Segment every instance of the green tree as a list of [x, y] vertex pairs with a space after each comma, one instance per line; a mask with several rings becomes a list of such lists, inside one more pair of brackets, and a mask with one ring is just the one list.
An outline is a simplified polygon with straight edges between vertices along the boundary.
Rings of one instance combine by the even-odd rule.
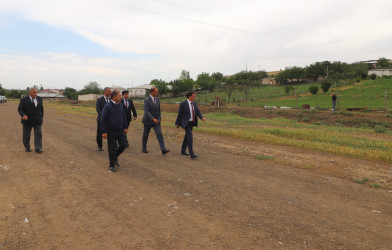
[[197, 76], [197, 78], [195, 82], [198, 86], [199, 87], [204, 90], [207, 90], [211, 92], [216, 88], [216, 81], [208, 74], [210, 73], [205, 73], [203, 72]]
[[379, 58], [377, 64], [376, 63], [377, 68], [383, 68], [383, 69], [391, 67], [390, 66], [390, 64], [388, 59], [384, 57], [380, 57], [382, 58]]
[[313, 81], [316, 82], [317, 82], [319, 77], [322, 76], [326, 76], [327, 74], [327, 69], [325, 65], [321, 62], [317, 62], [315, 63], [310, 65], [305, 68], [306, 74], [313, 77]]
[[318, 91], [318, 86], [317, 85], [313, 85], [309, 87], [309, 92], [313, 94], [314, 95], [316, 95]]
[[79, 92], [80, 95], [91, 94], [102, 94], [102, 90], [103, 91], [98, 83], [94, 81], [92, 81], [87, 84], [83, 86], [85, 87], [81, 90]]
[[160, 80], [156, 79], [153, 79], [150, 83], [150, 85], [152, 85], [158, 88], [159, 90], [159, 94], [161, 95], [165, 95], [169, 93], [170, 91], [169, 86], [168, 88], [168, 83], [163, 80], [159, 79]]
[[321, 89], [322, 89], [324, 93], [328, 92], [332, 84], [331, 83], [329, 80], [326, 79], [322, 81], [321, 85]]
[[225, 78], [227, 79], [222, 79], [223, 83], [224, 81], [223, 88], [226, 93], [228, 98], [227, 103], [230, 103], [231, 97], [233, 93], [237, 88], [237, 84], [235, 80], [236, 79], [230, 78]]
[[76, 89], [68, 87], [66, 87], [63, 92], [63, 95], [67, 97], [68, 99], [73, 100], [77, 100], [78, 98], [78, 93]]

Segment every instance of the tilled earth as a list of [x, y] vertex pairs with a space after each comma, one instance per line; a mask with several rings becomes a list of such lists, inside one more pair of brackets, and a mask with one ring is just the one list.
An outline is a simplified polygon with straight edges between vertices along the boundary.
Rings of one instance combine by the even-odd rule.
[[[132, 249], [136, 248], [159, 249], [173, 248], [178, 249], [296, 249], [300, 248], [355, 249], [392, 249], [392, 193], [386, 188], [378, 189], [356, 183], [352, 180], [365, 176], [390, 183], [392, 174], [392, 164], [359, 160], [298, 149], [237, 140], [202, 134], [194, 130], [195, 150], [199, 157], [195, 161], [180, 154], [183, 131], [174, 128], [164, 130], [166, 147], [172, 152], [162, 157], [154, 132], [150, 136], [148, 144], [149, 154], [141, 153], [141, 118], [133, 122], [128, 136], [130, 145], [119, 158], [121, 165], [116, 173], [108, 172], [108, 156], [106, 146], [104, 152], [99, 152], [95, 143], [96, 120], [59, 114], [46, 108], [43, 127], [43, 154], [29, 153], [24, 151], [21, 137], [22, 127], [15, 103], [0, 104], [0, 155], [0, 249]], [[255, 159], [254, 155], [269, 155], [274, 157], [269, 160]]]

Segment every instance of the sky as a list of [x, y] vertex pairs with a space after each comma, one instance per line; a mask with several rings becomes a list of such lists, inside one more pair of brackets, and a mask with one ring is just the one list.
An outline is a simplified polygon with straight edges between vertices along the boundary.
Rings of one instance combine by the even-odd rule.
[[131, 87], [150, 83], [154, 78], [170, 81], [178, 78], [182, 70], [188, 70], [192, 78], [197, 79], [197, 74], [219, 72], [227, 76], [245, 70], [256, 70], [276, 71], [292, 66], [304, 67], [318, 61], [334, 61], [353, 62], [377, 59], [381, 57], [392, 58], [392, 14], [392, 0], [332, 0], [326, 1], [312, 0], [192, 0], [30, 0], [0, 0], [0, 84], [6, 89], [24, 89], [34, 85], [62, 89], [69, 87], [79, 90], [92, 81], [98, 82], [101, 87], [114, 86]]

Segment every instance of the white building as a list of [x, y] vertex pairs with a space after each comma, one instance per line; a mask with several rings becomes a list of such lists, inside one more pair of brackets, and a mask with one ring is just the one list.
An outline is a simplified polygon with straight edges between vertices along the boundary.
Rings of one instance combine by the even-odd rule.
[[128, 89], [130, 98], [131, 97], [144, 97], [148, 95], [149, 95], [149, 90], [154, 86], [152, 85], [141, 85], [139, 86], [132, 87]]
[[44, 99], [66, 99], [66, 96], [64, 96], [62, 91], [55, 89], [46, 89], [41, 91], [36, 95]]

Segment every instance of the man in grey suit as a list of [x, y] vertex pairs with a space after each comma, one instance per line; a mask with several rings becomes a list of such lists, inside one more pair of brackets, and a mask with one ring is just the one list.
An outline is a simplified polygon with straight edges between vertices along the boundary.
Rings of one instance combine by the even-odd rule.
[[171, 150], [167, 150], [164, 145], [163, 135], [161, 129], [161, 117], [160, 104], [158, 96], [158, 90], [155, 86], [150, 89], [150, 95], [144, 101], [144, 115], [142, 121], [144, 125], [144, 128], [142, 140], [142, 153], [148, 153], [147, 148], [147, 144], [148, 138], [151, 128], [153, 128], [155, 132], [163, 155], [167, 154]]

